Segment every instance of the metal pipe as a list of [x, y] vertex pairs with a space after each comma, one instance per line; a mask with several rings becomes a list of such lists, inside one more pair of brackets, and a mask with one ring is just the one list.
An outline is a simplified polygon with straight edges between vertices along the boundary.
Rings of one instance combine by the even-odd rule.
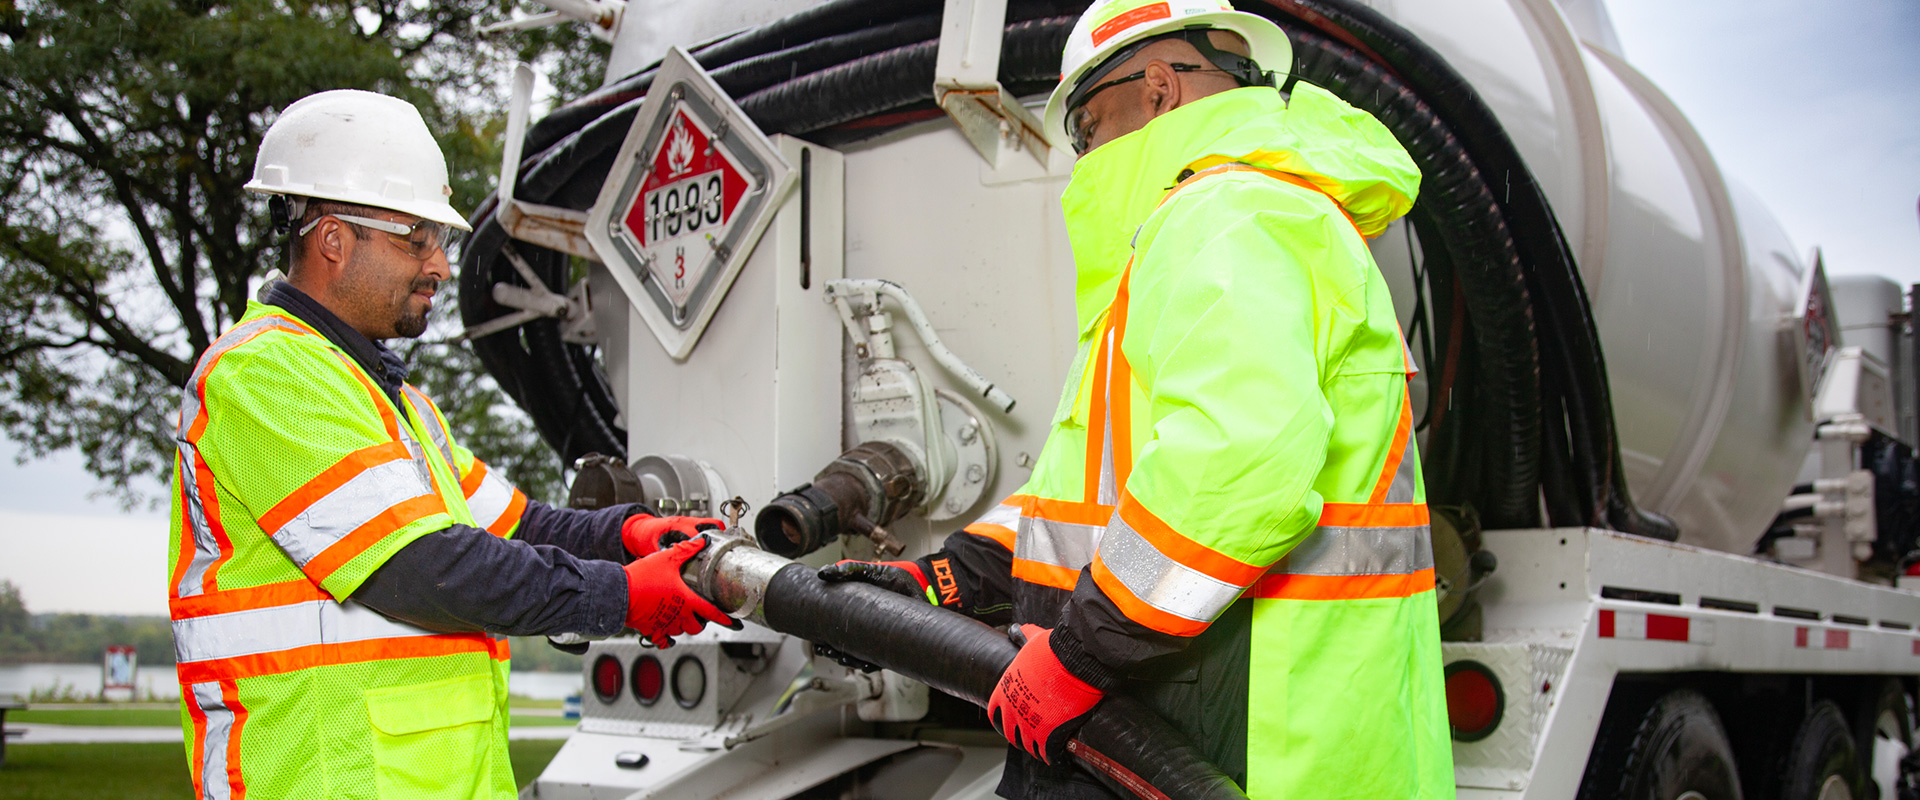
[[1017, 401], [963, 361], [942, 343], [929, 320], [917, 302], [899, 285], [890, 281], [878, 279], [840, 279], [826, 282], [829, 297], [866, 295], [885, 296], [891, 298], [899, 305], [933, 359], [957, 379], [966, 384], [1003, 412], [1010, 412]]

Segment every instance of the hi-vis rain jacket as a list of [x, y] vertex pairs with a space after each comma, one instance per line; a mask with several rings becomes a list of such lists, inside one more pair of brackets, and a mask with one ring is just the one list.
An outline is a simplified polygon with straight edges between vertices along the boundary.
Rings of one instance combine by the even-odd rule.
[[348, 355], [309, 325], [278, 307], [250, 302], [246, 315], [203, 354], [186, 388], [178, 426], [170, 553], [170, 601], [188, 758], [196, 798], [384, 797], [512, 798], [516, 788], [505, 748], [507, 643], [483, 633], [442, 634], [394, 621], [347, 599], [392, 554], [419, 537], [457, 523], [511, 537], [529, 505], [526, 497], [451, 440], [437, 407], [414, 387], [402, 385], [399, 408]]
[[[1083, 157], [1062, 200], [1078, 272], [1079, 351], [1045, 445], [1026, 486], [925, 560], [945, 602], [986, 617], [1011, 605], [1013, 620], [1055, 627], [1053, 647], [1069, 670], [1093, 684], [1140, 697], [1168, 717], [1256, 798], [1424, 798], [1453, 796], [1430, 542], [1406, 379], [1412, 368], [1387, 289], [1364, 241], [1410, 209], [1419, 176], [1407, 155], [1378, 121], [1304, 82], [1286, 99], [1271, 88], [1245, 88], [1211, 96], [1175, 110]], [[1001, 791], [1044, 796], [1069, 774], [1024, 758], [1011, 765]]]

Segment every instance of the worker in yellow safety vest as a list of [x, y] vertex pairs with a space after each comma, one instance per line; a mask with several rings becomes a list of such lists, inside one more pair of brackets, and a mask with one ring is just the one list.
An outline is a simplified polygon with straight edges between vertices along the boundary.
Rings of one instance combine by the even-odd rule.
[[239, 320], [203, 352], [182, 395], [172, 490], [169, 587], [187, 759], [196, 798], [513, 798], [516, 785], [506, 749], [507, 645], [495, 636], [570, 633], [607, 637], [630, 627], [662, 646], [711, 622], [735, 624], [683, 584], [678, 567], [706, 544], [699, 531], [717, 520], [655, 517], [643, 506], [623, 505], [591, 512], [557, 509], [529, 499], [455, 440], [435, 404], [405, 380], [407, 368], [380, 340], [421, 335], [436, 289], [450, 275], [446, 245], [468, 223], [451, 207], [446, 162], [417, 110], [402, 99], [343, 89], [311, 95], [287, 107], [263, 136], [249, 191], [264, 193], [290, 236], [288, 276], [269, 280]]
[[1410, 158], [1381, 123], [1318, 87], [1287, 76], [1292, 47], [1277, 25], [1216, 0], [1100, 0], [1069, 33], [1059, 86], [1046, 106], [1045, 127], [1081, 156], [1062, 199], [1077, 275], [1078, 351], [1045, 445], [1024, 488], [929, 555], [913, 561], [828, 566], [821, 577], [917, 588], [932, 601], [995, 622], [1023, 622], [1024, 644], [989, 701], [989, 717], [1014, 746], [998, 792], [1009, 798], [1103, 798], [1111, 796], [1062, 756], [1071, 735], [1107, 693], [1125, 693], [1156, 709], [1254, 798], [1433, 798], [1453, 796], [1428, 520], [1406, 382], [1412, 367], [1386, 286], [1365, 242], [1410, 209], [1420, 178]]

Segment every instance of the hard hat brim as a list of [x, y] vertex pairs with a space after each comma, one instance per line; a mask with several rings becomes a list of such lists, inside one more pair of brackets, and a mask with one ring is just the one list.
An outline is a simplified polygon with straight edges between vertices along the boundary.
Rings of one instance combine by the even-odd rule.
[[268, 185], [256, 177], [242, 188], [255, 193], [271, 195], [275, 194], [332, 201], [394, 211], [441, 223], [462, 231], [471, 232], [472, 228], [465, 218], [447, 202], [421, 201], [397, 201], [351, 190], [336, 192], [309, 186], [302, 187]]
[[1284, 32], [1273, 22], [1257, 15], [1238, 11], [1217, 11], [1164, 20], [1143, 28], [1108, 48], [1108, 57], [1090, 59], [1070, 73], [1066, 74], [1050, 96], [1043, 115], [1043, 128], [1053, 145], [1071, 152], [1071, 147], [1065, 124], [1067, 98], [1082, 78], [1105, 63], [1113, 52], [1142, 39], [1191, 27], [1199, 26], [1232, 32], [1247, 40], [1250, 56], [1261, 68], [1282, 76], [1291, 72], [1293, 57], [1291, 43]]

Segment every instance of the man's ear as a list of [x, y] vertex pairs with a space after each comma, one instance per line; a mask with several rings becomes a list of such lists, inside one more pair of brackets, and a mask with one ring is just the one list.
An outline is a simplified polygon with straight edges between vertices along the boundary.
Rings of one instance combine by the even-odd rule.
[[345, 222], [326, 216], [310, 234], [314, 246], [313, 255], [326, 264], [330, 273], [337, 271], [350, 257], [355, 238]]
[[1153, 58], [1144, 69], [1142, 100], [1147, 118], [1154, 118], [1180, 106], [1182, 99], [1182, 86], [1179, 75], [1167, 61]]

